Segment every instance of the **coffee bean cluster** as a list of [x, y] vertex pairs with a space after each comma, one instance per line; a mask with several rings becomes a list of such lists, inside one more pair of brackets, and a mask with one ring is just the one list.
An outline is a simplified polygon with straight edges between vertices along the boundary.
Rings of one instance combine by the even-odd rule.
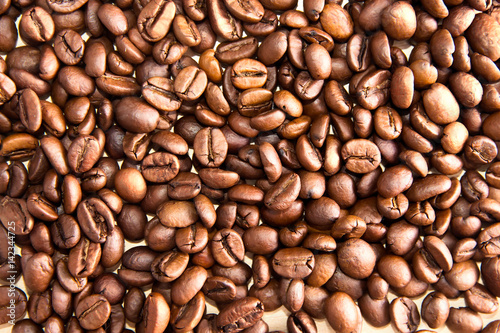
[[[283, 306], [290, 312], [286, 325], [290, 333], [317, 333], [316, 319], [325, 318], [336, 333], [351, 333], [389, 325], [397, 332], [416, 332], [423, 321], [433, 330], [446, 325], [451, 332], [500, 332], [500, 320], [484, 322], [480, 313], [497, 313], [500, 293], [500, 75], [500, 2], [496, 0], [353, 0], [344, 5], [338, 0], [277, 0], [93, 0], [0, 0], [0, 221], [0, 324], [17, 321], [11, 332], [131, 332], [130, 326], [137, 332], [268, 333], [263, 314]], [[26, 289], [10, 288], [10, 282], [23, 276]], [[462, 298], [466, 307], [450, 307], [450, 300]], [[217, 306], [219, 313], [206, 313], [207, 303]], [[9, 245], [15, 242], [22, 254], [14, 256]], [[420, 309], [412, 299], [426, 295]], [[409, 45], [414, 46], [408, 56], [401, 50]], [[389, 302], [388, 292], [398, 295]]]

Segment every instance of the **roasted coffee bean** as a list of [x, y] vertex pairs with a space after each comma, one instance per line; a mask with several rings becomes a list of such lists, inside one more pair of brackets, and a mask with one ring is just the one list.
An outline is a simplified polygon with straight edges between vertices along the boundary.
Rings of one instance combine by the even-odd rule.
[[251, 57], [257, 52], [258, 44], [257, 39], [253, 37], [247, 37], [231, 42], [224, 42], [218, 45], [216, 49], [215, 55], [218, 60], [224, 63], [233, 64], [238, 60]]
[[3, 73], [0, 73], [0, 102], [2, 105], [7, 102], [9, 101], [16, 91], [16, 86], [12, 79]]
[[226, 40], [232, 41], [240, 39], [242, 35], [242, 29], [241, 22], [233, 16], [226, 8], [222, 0], [208, 0], [206, 5], [209, 19], [212, 27], [215, 33], [219, 36]]
[[[455, 308], [450, 308], [450, 313], [446, 322], [447, 325], [450, 330], [464, 330], [470, 332], [480, 332], [482, 328], [483, 324], [482, 318], [480, 317], [478, 313], [468, 308]], [[466, 321], [462, 321], [463, 318]]]
[[136, 97], [125, 97], [118, 102], [115, 108], [115, 114], [117, 121], [124, 129], [137, 133], [147, 133], [153, 131], [157, 126], [159, 119], [159, 115], [158, 111]]
[[43, 252], [38, 252], [27, 258], [25, 262], [23, 262], [23, 272], [25, 275], [25, 281], [26, 287], [35, 292], [42, 292], [46, 290], [49, 286], [50, 282], [54, 275], [54, 264], [52, 258], [47, 254]]
[[361, 330], [362, 319], [360, 310], [349, 295], [343, 292], [335, 292], [325, 300], [324, 307], [324, 312], [327, 320], [332, 328], [338, 331], [344, 331], [342, 332]]
[[79, 242], [75, 247], [71, 249], [69, 256], [68, 263], [68, 268], [71, 274], [77, 278], [84, 278], [90, 276], [94, 272], [97, 267], [99, 263], [102, 251], [99, 243], [95, 243], [84, 237], [82, 237]]
[[34, 155], [37, 147], [40, 145], [37, 139], [31, 135], [26, 133], [16, 133], [10, 135], [6, 137], [2, 140], [2, 146], [0, 150], [0, 155], [5, 158], [12, 160], [21, 160]]
[[193, 299], [186, 304], [181, 306], [174, 305], [173, 303], [170, 316], [170, 322], [175, 330], [191, 330], [195, 328], [202, 319], [205, 306], [205, 299], [204, 295], [200, 290]]
[[390, 311], [391, 321], [399, 332], [403, 331], [414, 332], [418, 327], [420, 323], [420, 316], [416, 304], [410, 299], [406, 297], [399, 297], [392, 301], [390, 307]]
[[182, 44], [191, 47], [198, 46], [201, 42], [201, 37], [199, 32], [196, 26], [195, 22], [188, 17], [181, 15], [175, 15], [173, 22], [173, 30], [176, 37]]
[[[0, 50], [3, 52], [9, 52], [14, 50], [18, 39], [18, 32], [15, 21], [13, 18], [7, 15], [3, 15], [0, 19], [0, 25], [4, 33], [0, 39]], [[4, 68], [6, 64], [4, 60]], [[3, 74], [6, 70], [2, 71]]]
[[3, 225], [7, 230], [16, 235], [28, 235], [34, 227], [34, 220], [32, 216], [28, 211], [26, 201], [23, 199], [12, 198], [8, 196], [4, 196], [0, 202], [0, 219]]
[[13, 322], [23, 317], [27, 309], [28, 303], [26, 295], [22, 290], [16, 287], [9, 289], [9, 286], [0, 286], [0, 293], [2, 301], [0, 316], [0, 322], [2, 325], [8, 323], [9, 321]]
[[57, 211], [53, 204], [43, 196], [36, 193], [32, 193], [27, 199], [27, 208], [30, 213], [33, 216], [43, 221], [54, 221], [58, 219]]
[[115, 96], [122, 96], [135, 95], [140, 91], [140, 87], [134, 78], [123, 76], [115, 75], [109, 72], [105, 72], [104, 74], [97, 78], [96, 83], [97, 87], [101, 89], [105, 93]]
[[377, 268], [379, 273], [391, 286], [396, 287], [403, 287], [407, 285], [410, 281], [412, 276], [410, 267], [408, 263], [401, 257], [394, 255], [384, 255], [377, 263]]
[[237, 332], [241, 330], [252, 326], [259, 320], [261, 319], [264, 313], [264, 305], [257, 298], [251, 297], [247, 297], [234, 301], [222, 310], [217, 317], [216, 322], [217, 329], [229, 332]]
[[218, 232], [214, 236], [211, 241], [212, 253], [216, 262], [225, 267], [231, 267], [235, 265], [240, 261], [243, 260], [244, 254], [244, 245], [240, 235], [231, 229], [223, 229]]
[[498, 308], [498, 302], [495, 296], [488, 291], [483, 285], [477, 284], [476, 285], [467, 291], [466, 291], [464, 296], [467, 304], [472, 310], [482, 313], [491, 313], [495, 312]]
[[175, 3], [164, 1], [149, 3], [140, 11], [137, 20], [137, 26], [139, 31], [144, 39], [150, 42], [156, 42], [162, 39], [167, 34], [174, 19], [176, 8]]
[[245, 2], [240, 2], [232, 0], [225, 0], [224, 2], [231, 13], [237, 18], [245, 22], [253, 22], [251, 23], [259, 22], [263, 18], [264, 14], [264, 8], [260, 2], [255, 0], [248, 0]]
[[348, 275], [357, 279], [364, 279], [371, 275], [376, 263], [376, 257], [375, 253], [369, 244], [363, 240], [354, 238], [355, 239], [350, 239], [340, 245], [337, 254], [338, 266]]
[[80, 239], [81, 234], [79, 226], [74, 218], [69, 215], [61, 215], [51, 226], [51, 233], [54, 244], [61, 248], [71, 248], [77, 244]]
[[20, 25], [20, 33], [23, 39], [26, 40], [28, 44], [34, 44], [43, 43], [51, 40], [54, 34], [55, 29], [54, 22], [50, 14], [46, 12], [43, 8], [35, 6], [29, 10], [24, 13], [21, 18]]
[[156, 108], [166, 112], [174, 111], [179, 109], [181, 105], [179, 98], [175, 95], [174, 90], [173, 81], [169, 79], [161, 77], [151, 77], [143, 83], [142, 88], [142, 93], [146, 101]]
[[346, 163], [346, 168], [351, 171], [357, 173], [367, 173], [376, 169], [381, 161], [380, 149], [374, 143], [364, 139], [355, 139], [348, 142], [342, 147], [341, 154]]
[[113, 230], [115, 220], [108, 206], [101, 200], [97, 198], [91, 198], [80, 202], [77, 209], [78, 222], [83, 232], [91, 241], [99, 243], [104, 243], [108, 234]]
[[273, 269], [281, 276], [287, 278], [304, 278], [311, 274], [311, 273], [314, 268], [315, 262], [313, 254], [309, 250], [302, 248], [290, 248], [278, 250], [274, 256], [272, 261]]
[[68, 257], [64, 256], [57, 262], [56, 271], [58, 282], [64, 289], [70, 293], [79, 293], [78, 298], [81, 296], [82, 297], [91, 292], [92, 284], [88, 284], [88, 278], [75, 278], [70, 272], [68, 268]]
[[221, 130], [217, 128], [206, 128], [199, 131], [196, 135], [194, 141], [194, 150], [197, 158], [204, 166], [211, 167], [219, 167], [225, 160], [228, 148], [227, 140]]
[[238, 60], [234, 63], [232, 67], [231, 78], [233, 85], [237, 88], [243, 90], [253, 88], [259, 88], [263, 86], [266, 82], [267, 78], [267, 69], [263, 64], [258, 61], [251, 59], [246, 58]]
[[196, 100], [198, 98], [203, 94], [207, 85], [207, 77], [206, 73], [202, 70], [194, 66], [190, 66], [183, 69], [178, 75], [175, 79], [174, 84], [174, 90], [178, 97], [183, 100], [190, 101]]
[[450, 308], [448, 300], [445, 295], [439, 292], [434, 292], [427, 295], [422, 304], [422, 312], [421, 310], [422, 319], [428, 324], [430, 328], [438, 328], [444, 325], [448, 317]]
[[102, 149], [99, 143], [95, 137], [88, 135], [80, 135], [73, 141], [68, 149], [68, 157], [69, 165], [72, 171], [80, 173], [85, 172], [90, 170], [98, 160], [100, 158]]
[[54, 43], [54, 50], [58, 59], [62, 61], [65, 65], [74, 65], [78, 64], [83, 57], [85, 48], [85, 44], [81, 37], [78, 33], [73, 30], [62, 30], [56, 35]]
[[144, 313], [142, 322], [137, 325], [138, 329], [146, 331], [157, 332], [164, 331], [168, 325], [170, 320], [170, 308], [168, 304], [163, 295], [157, 292], [151, 292], [146, 299], [144, 303]]
[[83, 298], [74, 311], [79, 322], [82, 327], [88, 330], [97, 329], [106, 323], [111, 313], [111, 307], [105, 296], [96, 294]]
[[[173, 283], [172, 288], [171, 294], [172, 302], [178, 305], [182, 305], [187, 304], [190, 300], [194, 298], [204, 285], [207, 278], [207, 271], [203, 267], [199, 266], [194, 266], [185, 270], [181, 276]], [[190, 287], [186, 288], [187, 284]]]

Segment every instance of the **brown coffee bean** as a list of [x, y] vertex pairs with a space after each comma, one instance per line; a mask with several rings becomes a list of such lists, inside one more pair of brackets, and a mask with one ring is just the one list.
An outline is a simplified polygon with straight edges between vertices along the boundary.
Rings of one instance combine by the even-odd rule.
[[73, 30], [66, 29], [61, 31], [56, 35], [54, 43], [54, 50], [57, 56], [64, 64], [69, 65], [74, 65], [78, 64], [83, 57], [85, 49], [85, 44], [81, 37], [78, 33]]
[[27, 41], [27, 43], [32, 44], [43, 43], [51, 40], [54, 34], [55, 30], [54, 22], [50, 14], [41, 7], [35, 6], [30, 9], [23, 14], [20, 21], [20, 33], [23, 39]]
[[212, 251], [215, 261], [221, 265], [225, 267], [231, 267], [235, 265], [243, 259], [245, 253], [243, 241], [239, 235], [234, 230], [230, 229], [222, 229], [217, 232], [214, 236], [211, 242]]
[[409, 264], [401, 257], [394, 255], [385, 255], [379, 260], [377, 264], [377, 268], [379, 273], [391, 286], [396, 287], [403, 287], [407, 285], [410, 281], [412, 276]]
[[251, 59], [245, 58], [237, 61], [233, 64], [231, 72], [231, 80], [234, 86], [239, 89], [243, 90], [253, 88], [259, 88], [263, 86], [266, 82], [267, 78], [267, 68], [261, 62]]
[[304, 278], [310, 275], [314, 269], [315, 263], [313, 253], [306, 249], [297, 247], [291, 248], [282, 249], [275, 253], [272, 262], [273, 269], [281, 276], [285, 278]]
[[194, 149], [197, 159], [204, 165], [210, 167], [218, 167], [223, 163], [227, 155], [228, 145], [226, 138], [220, 129], [214, 128], [205, 128], [197, 133], [194, 140]]
[[300, 179], [298, 175], [293, 173], [291, 174], [285, 175], [280, 178], [271, 189], [269, 189], [265, 195], [264, 202], [266, 206], [272, 209], [282, 210], [286, 209], [291, 206], [293, 202], [297, 199], [300, 191]]
[[138, 30], [146, 41], [152, 42], [156, 42], [162, 39], [167, 34], [174, 19], [176, 8], [175, 3], [166, 2], [165, 0], [160, 2], [156, 2], [148, 3], [141, 11], [138, 16], [137, 21]]
[[[12, 288], [12, 290], [7, 286], [0, 286], [0, 294], [2, 297], [2, 309], [0, 318], [1, 318], [0, 322], [2, 325], [7, 323], [11, 320], [16, 321], [23, 317], [26, 311], [28, 304], [27, 298], [25, 293], [20, 289], [16, 287]], [[13, 313], [12, 320], [10, 315], [11, 313], [9, 308], [8, 310], [9, 305], [13, 309]], [[20, 324], [16, 324], [17, 327]], [[14, 330], [17, 328], [13, 328]]]
[[[446, 322], [447, 326], [450, 330], [462, 330], [470, 332], [480, 332], [482, 328], [483, 324], [482, 318], [480, 317], [478, 313], [468, 308], [463, 307], [461, 308], [455, 308], [450, 308], [450, 313]], [[466, 321], [462, 321], [463, 318]]]
[[376, 259], [375, 254], [369, 244], [363, 240], [354, 238], [355, 239], [350, 239], [340, 245], [337, 254], [339, 267], [348, 275], [357, 279], [364, 279], [371, 275], [376, 263]]
[[420, 316], [416, 304], [410, 299], [406, 297], [399, 297], [391, 302], [390, 309], [391, 322], [392, 322], [398, 331], [415, 332], [420, 324]]
[[216, 321], [216, 325], [219, 330], [223, 330], [229, 332], [236, 332], [243, 328], [248, 328], [255, 324], [264, 315], [264, 306], [259, 299], [252, 297], [246, 297], [239, 300], [234, 301], [224, 308], [217, 317]]
[[324, 28], [327, 33], [331, 35], [334, 39], [340, 42], [346, 41], [353, 33], [354, 25], [350, 16], [346, 10], [345, 10], [339, 5], [333, 3], [329, 3], [324, 7], [322, 12], [320, 16], [320, 21]]
[[211, 26], [216, 34], [221, 37], [225, 40], [233, 41], [242, 38], [242, 29], [241, 22], [233, 16], [226, 8], [222, 0], [207, 0], [207, 11]]
[[175, 79], [174, 84], [174, 90], [177, 95], [180, 99], [190, 101], [195, 100], [200, 97], [203, 93], [207, 85], [207, 77], [206, 73], [202, 70], [194, 66], [189, 66], [184, 68]]
[[326, 318], [333, 329], [340, 332], [346, 332], [360, 330], [362, 323], [362, 319], [360, 310], [349, 295], [343, 292], [335, 292], [325, 300], [324, 309]]
[[372, 171], [377, 168], [380, 163], [381, 159], [380, 152], [377, 146], [373, 143], [367, 140], [363, 139], [355, 139], [348, 142], [343, 146], [341, 151], [342, 157], [345, 160], [347, 169], [353, 172], [360, 173], [366, 173]]
[[[500, 28], [498, 24], [491, 16], [484, 14], [477, 14], [467, 32], [466, 36], [470, 44], [475, 51], [485, 55], [495, 61], [500, 57], [499, 50], [495, 46], [495, 41], [499, 36]], [[489, 44], [487, 40], [491, 41], [494, 44]], [[487, 30], [489, 32], [485, 35]]]

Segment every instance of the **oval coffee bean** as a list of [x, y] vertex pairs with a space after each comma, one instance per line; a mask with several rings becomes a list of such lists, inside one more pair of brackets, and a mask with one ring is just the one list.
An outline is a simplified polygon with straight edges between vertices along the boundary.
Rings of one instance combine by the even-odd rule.
[[246, 297], [239, 300], [234, 301], [222, 310], [217, 317], [216, 321], [216, 325], [219, 330], [230, 333], [239, 331], [252, 326], [261, 319], [264, 313], [264, 306], [259, 299], [252, 297]]
[[282, 277], [291, 279], [298, 278], [304, 278], [308, 276], [312, 273], [315, 264], [314, 255], [308, 249], [295, 247], [296, 248], [288, 248], [279, 250], [273, 257], [272, 262], [273, 269]]

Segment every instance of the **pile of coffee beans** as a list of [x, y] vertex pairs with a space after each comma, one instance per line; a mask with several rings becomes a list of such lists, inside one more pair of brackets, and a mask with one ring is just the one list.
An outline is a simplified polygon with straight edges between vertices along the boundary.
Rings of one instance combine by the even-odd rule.
[[[499, 307], [500, 281], [500, 0], [353, 0], [348, 3], [333, 0], [243, 0], [5, 0], [0, 0], [0, 221], [0, 324], [13, 324], [12, 332], [139, 332], [258, 333], [270, 331], [262, 315], [283, 306], [289, 313], [286, 323], [289, 333], [318, 333], [315, 319], [325, 319], [336, 333], [361, 332], [391, 324], [395, 332], [414, 332], [447, 326], [451, 332], [500, 332], [500, 320], [494, 320]], [[450, 300], [460, 299], [465, 307], [450, 307]], [[207, 304], [217, 306], [218, 313], [207, 313]], [[22, 276], [25, 289], [14, 286]], [[420, 307], [414, 300], [425, 296]]]

